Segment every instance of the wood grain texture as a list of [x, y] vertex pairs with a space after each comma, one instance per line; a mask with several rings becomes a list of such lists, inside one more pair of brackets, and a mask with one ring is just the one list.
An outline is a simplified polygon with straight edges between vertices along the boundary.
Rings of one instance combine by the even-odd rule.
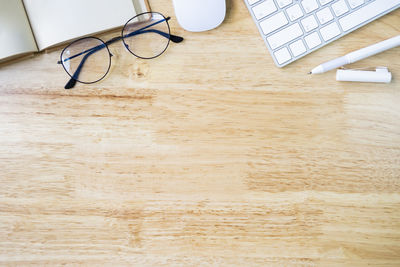
[[[135, 59], [119, 43], [110, 47], [114, 55], [112, 68], [105, 80], [93, 85], [79, 85], [73, 90], [67, 91], [62, 88], [68, 78], [57, 63], [61, 48], [0, 67], [0, 265], [51, 265], [224, 266], [228, 265], [251, 266], [400, 266], [400, 48], [396, 48], [353, 65], [353, 67], [388, 66], [395, 78], [390, 85], [335, 82], [333, 71], [316, 77], [304, 74], [319, 63], [400, 33], [400, 9], [282, 69], [275, 67], [242, 0], [228, 1], [227, 17], [222, 26], [213, 31], [195, 34], [181, 30], [177, 24], [170, 1], [150, 1], [152, 9], [172, 16], [171, 27], [174, 33], [185, 37], [184, 43], [171, 45], [163, 56], [150, 61]], [[116, 33], [102, 36], [106, 39]]]

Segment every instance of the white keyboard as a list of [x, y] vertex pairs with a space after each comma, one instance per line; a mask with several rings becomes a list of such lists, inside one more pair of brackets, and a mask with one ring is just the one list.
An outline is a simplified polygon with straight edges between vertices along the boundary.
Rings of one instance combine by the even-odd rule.
[[[394, 10], [400, 7], [400, 0], [244, 0], [277, 66], [282, 67], [333, 41], [389, 12]], [[400, 17], [397, 22], [400, 24]]]

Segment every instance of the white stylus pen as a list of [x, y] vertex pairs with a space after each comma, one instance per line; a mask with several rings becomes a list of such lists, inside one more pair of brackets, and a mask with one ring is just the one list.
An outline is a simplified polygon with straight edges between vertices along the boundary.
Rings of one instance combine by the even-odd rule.
[[314, 68], [309, 74], [320, 74], [347, 64], [353, 63], [355, 62], [374, 55], [382, 52], [389, 49], [396, 47], [400, 45], [400, 35], [394, 37], [372, 45], [350, 53], [346, 55], [324, 63]]

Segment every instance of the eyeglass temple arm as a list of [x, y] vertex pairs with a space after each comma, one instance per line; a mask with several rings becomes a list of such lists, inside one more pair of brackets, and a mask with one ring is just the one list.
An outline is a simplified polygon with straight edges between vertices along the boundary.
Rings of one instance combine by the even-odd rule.
[[166, 38], [171, 40], [171, 41], [175, 43], [179, 43], [183, 41], [184, 39], [184, 38], [179, 36], [170, 34], [154, 29], [150, 29], [148, 30], [142, 30], [136, 31], [124, 36], [124, 38], [131, 37], [140, 34], [147, 33], [151, 32], [156, 33]]
[[[169, 39], [173, 42], [175, 43], [179, 43], [183, 41], [185, 39], [182, 37], [166, 33], [155, 29], [145, 30], [146, 29], [153, 26], [163, 22], [164, 20], [162, 20], [155, 23], [151, 24], [147, 26], [137, 30], [124, 36], [124, 38], [129, 37], [135, 36], [135, 35], [144, 33], [148, 32], [152, 32], [157, 33]], [[169, 21], [171, 18], [172, 17], [168, 17], [164, 19], [166, 20], [165, 21]]]
[[126, 35], [123, 37], [119, 36], [114, 38], [104, 43], [106, 43], [106, 45], [109, 45], [124, 38], [128, 38], [137, 35], [151, 32], [156, 33], [170, 40], [175, 43], [179, 43], [183, 41], [185, 39], [182, 37], [166, 33], [155, 29], [151, 29], [147, 30], [140, 29], [136, 31]]
[[[84, 64], [89, 56], [101, 49], [100, 47], [99, 49], [95, 50], [92, 51], [87, 53], [82, 59], [76, 70], [71, 78], [65, 86], [64, 88], [66, 89], [70, 89], [74, 87], [76, 83], [80, 73], [82, 69]], [[103, 43], [102, 48], [106, 47], [105, 46]]]

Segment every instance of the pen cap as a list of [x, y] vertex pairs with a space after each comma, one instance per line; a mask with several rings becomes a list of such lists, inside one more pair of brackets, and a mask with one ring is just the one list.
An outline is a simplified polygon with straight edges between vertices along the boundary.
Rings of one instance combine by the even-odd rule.
[[383, 83], [390, 83], [391, 81], [392, 75], [388, 70], [386, 67], [379, 67], [374, 71], [353, 70], [351, 69], [338, 69], [336, 75], [336, 80], [339, 81], [366, 82]]

